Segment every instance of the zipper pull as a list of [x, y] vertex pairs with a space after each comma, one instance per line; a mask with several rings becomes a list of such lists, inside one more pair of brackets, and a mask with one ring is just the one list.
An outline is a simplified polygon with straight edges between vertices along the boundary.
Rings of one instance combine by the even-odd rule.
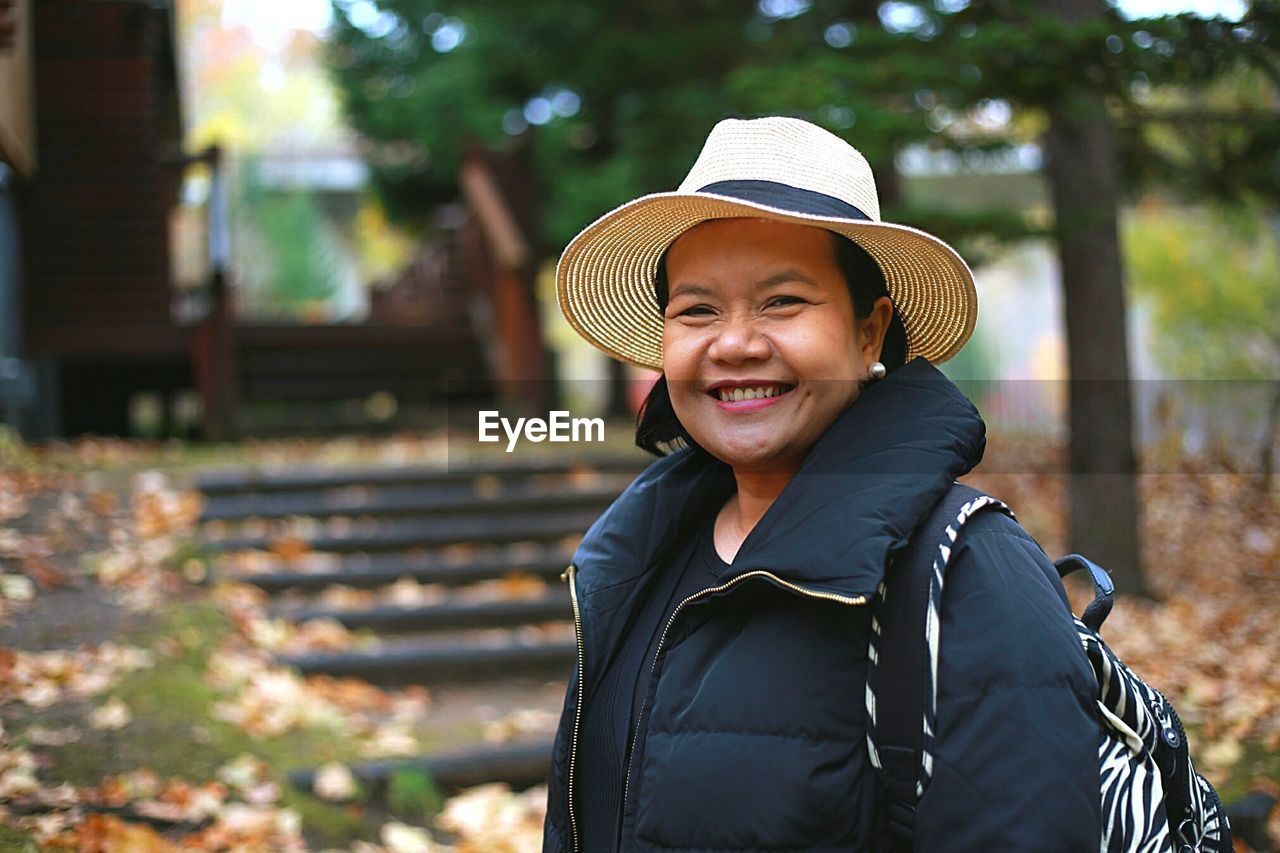
[[559, 576], [562, 582], [567, 582], [568, 578], [569, 572], [575, 568], [574, 564], [570, 563], [565, 570], [561, 572]]

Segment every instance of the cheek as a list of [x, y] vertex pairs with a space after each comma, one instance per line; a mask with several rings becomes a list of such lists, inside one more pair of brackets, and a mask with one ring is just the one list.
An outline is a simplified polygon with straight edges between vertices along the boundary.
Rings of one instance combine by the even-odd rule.
[[686, 329], [673, 328], [669, 326], [663, 333], [663, 371], [669, 382], [677, 382], [683, 379], [690, 379], [697, 377], [700, 354], [704, 346], [700, 335], [692, 333]]
[[858, 341], [856, 333], [847, 322], [835, 317], [823, 317], [788, 329], [775, 339], [782, 354], [800, 372], [815, 376], [847, 377], [855, 374], [858, 361]]

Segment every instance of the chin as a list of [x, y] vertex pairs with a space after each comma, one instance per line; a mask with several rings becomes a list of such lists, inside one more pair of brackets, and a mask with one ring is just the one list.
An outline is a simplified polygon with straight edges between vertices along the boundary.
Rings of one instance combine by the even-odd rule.
[[722, 441], [701, 445], [713, 455], [735, 469], [746, 468], [770, 468], [779, 466], [795, 455], [795, 449], [775, 441], [768, 442], [752, 441], [726, 443]]

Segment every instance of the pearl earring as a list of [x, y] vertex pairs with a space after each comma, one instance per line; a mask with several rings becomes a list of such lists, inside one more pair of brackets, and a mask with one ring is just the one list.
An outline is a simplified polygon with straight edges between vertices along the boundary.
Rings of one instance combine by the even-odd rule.
[[886, 368], [880, 361], [876, 361], [871, 364], [869, 369], [870, 375], [873, 380], [879, 380], [884, 378], [887, 372]]

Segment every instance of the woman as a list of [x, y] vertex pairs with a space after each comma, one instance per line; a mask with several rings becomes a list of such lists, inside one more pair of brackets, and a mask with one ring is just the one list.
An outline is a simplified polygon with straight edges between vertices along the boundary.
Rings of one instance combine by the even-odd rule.
[[[664, 371], [641, 415], [636, 441], [660, 456], [589, 529], [565, 574], [573, 599], [579, 651], [554, 749], [544, 841], [546, 851], [675, 850], [886, 850], [894, 848], [883, 791], [869, 757], [865, 695], [871, 605], [893, 554], [954, 481], [979, 462], [985, 442], [983, 421], [962, 394], [930, 365], [956, 353], [972, 331], [976, 313], [972, 274], [953, 248], [921, 231], [882, 221], [866, 160], [844, 141], [802, 120], [775, 117], [720, 122], [679, 190], [640, 198], [593, 222], [566, 248], [556, 275], [561, 307], [579, 333], [614, 357]], [[1015, 521], [995, 512], [975, 515], [952, 553], [942, 617], [933, 769], [915, 814], [914, 845], [919, 850], [1097, 850], [1100, 826], [1093, 680], [1052, 564]]]

